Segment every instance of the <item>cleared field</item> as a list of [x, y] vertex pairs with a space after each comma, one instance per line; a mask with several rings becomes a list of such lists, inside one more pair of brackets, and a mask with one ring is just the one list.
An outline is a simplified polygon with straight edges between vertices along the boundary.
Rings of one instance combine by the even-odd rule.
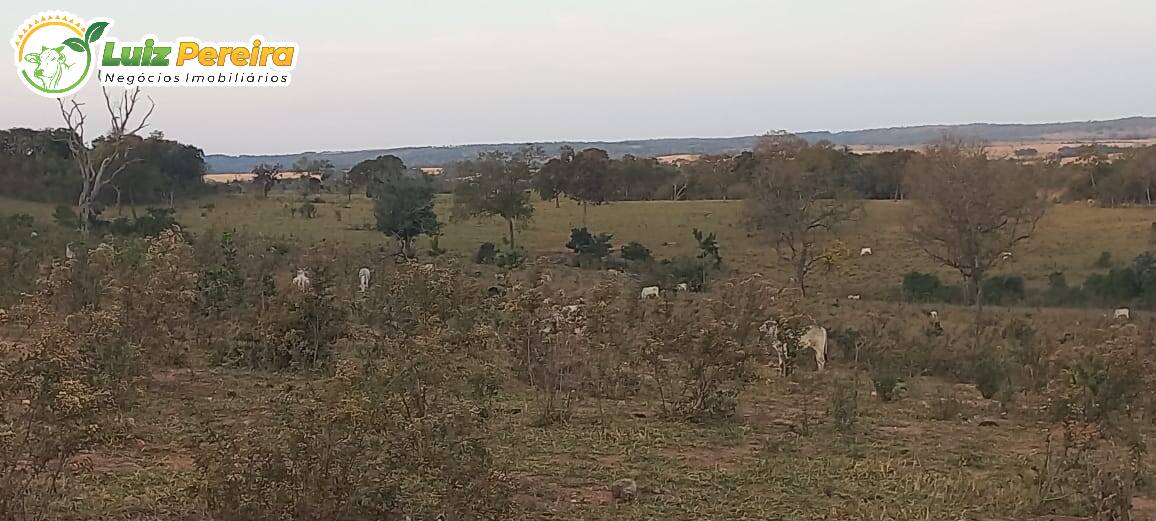
[[[659, 258], [694, 253], [693, 228], [716, 232], [728, 267], [740, 273], [759, 273], [778, 278], [786, 277], [783, 265], [773, 248], [763, 238], [749, 233], [743, 222], [742, 201], [616, 202], [588, 208], [587, 224], [592, 231], [613, 233], [616, 246], [631, 241], [641, 241]], [[1054, 205], [1039, 225], [1036, 236], [1017, 250], [1014, 257], [1000, 266], [997, 273], [1022, 275], [1029, 285], [1044, 286], [1049, 272], [1064, 271], [1070, 284], [1082, 282], [1103, 250], [1124, 263], [1152, 246], [1156, 208], [1100, 208], [1077, 204]], [[286, 237], [306, 243], [325, 241], [392, 247], [392, 240], [378, 232], [359, 228], [372, 227], [372, 200], [356, 196], [348, 203], [343, 196], [326, 195], [313, 220], [294, 216], [289, 208], [300, 205], [299, 198], [278, 195], [265, 199], [248, 196], [219, 196], [179, 206], [177, 219], [195, 231], [232, 229], [265, 236]], [[903, 274], [913, 270], [937, 273], [947, 282], [955, 282], [955, 274], [937, 267], [910, 242], [904, 228], [910, 207], [908, 202], [866, 201], [863, 219], [847, 226], [836, 235], [855, 253], [864, 245], [873, 248], [874, 256], [850, 258], [847, 273], [837, 278], [819, 273], [812, 278], [818, 293], [836, 297], [852, 293], [868, 295], [897, 287]], [[556, 208], [552, 202], [537, 202], [534, 218], [518, 228], [516, 240], [533, 254], [564, 252], [570, 228], [583, 226], [582, 207], [567, 200]], [[438, 200], [438, 213], [446, 224], [439, 244], [455, 255], [467, 259], [484, 240], [501, 244], [506, 234], [505, 223], [498, 219], [450, 221], [450, 198], [443, 197]], [[0, 213], [27, 213], [50, 223], [52, 206], [0, 199]], [[427, 240], [419, 240], [419, 251], [425, 252]]]

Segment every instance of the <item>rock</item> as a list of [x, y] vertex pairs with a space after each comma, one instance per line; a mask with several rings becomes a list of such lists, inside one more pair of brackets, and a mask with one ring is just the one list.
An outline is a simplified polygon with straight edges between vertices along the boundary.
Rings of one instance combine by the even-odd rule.
[[999, 421], [992, 419], [980, 419], [977, 423], [978, 426], [990, 427], [994, 427], [999, 426]]
[[637, 497], [638, 489], [637, 483], [633, 479], [626, 478], [615, 481], [610, 488], [613, 498], [617, 501], [631, 501]]

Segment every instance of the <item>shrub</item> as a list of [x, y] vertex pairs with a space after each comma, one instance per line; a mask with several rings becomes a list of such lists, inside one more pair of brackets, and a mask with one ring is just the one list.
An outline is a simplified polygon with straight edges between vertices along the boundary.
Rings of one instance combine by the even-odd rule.
[[500, 519], [510, 516], [510, 487], [493, 466], [487, 443], [485, 403], [461, 389], [460, 383], [474, 381], [473, 372], [464, 361], [474, 358], [452, 348], [432, 330], [413, 341], [359, 350], [380, 353], [382, 357], [343, 361], [318, 394], [281, 396], [272, 422], [235, 432], [222, 433], [196, 458], [201, 477], [198, 492], [215, 520], [281, 519]]
[[849, 433], [853, 431], [857, 421], [858, 409], [858, 389], [854, 382], [841, 379], [833, 383], [829, 409], [829, 414], [833, 420], [835, 431], [843, 433]]
[[1119, 415], [1126, 415], [1143, 390], [1143, 382], [1136, 365], [1118, 359], [1112, 363], [1102, 355], [1091, 353], [1070, 361], [1065, 366], [1059, 379], [1053, 382], [1048, 394], [1052, 397], [1050, 407], [1055, 420], [1075, 420], [1092, 423], [1113, 421]]
[[491, 242], [485, 242], [480, 245], [473, 258], [473, 262], [477, 264], [493, 264], [495, 260], [497, 249], [496, 245]]
[[81, 452], [100, 443], [103, 422], [117, 412], [112, 394], [120, 392], [119, 388], [109, 388], [124, 382], [111, 381], [92, 369], [93, 353], [83, 351], [85, 340], [81, 335], [96, 333], [107, 339], [110, 327], [98, 320], [87, 320], [85, 329], [75, 333], [62, 326], [44, 332], [33, 344], [17, 353], [15, 345], [0, 343], [0, 422], [0, 481], [0, 519], [22, 520], [46, 519], [47, 504], [68, 491], [69, 477], [76, 469], [70, 462]]
[[201, 300], [201, 307], [206, 315], [217, 318], [221, 317], [224, 312], [238, 305], [241, 301], [245, 281], [240, 271], [237, 246], [234, 241], [234, 235], [228, 231], [221, 235], [216, 252], [219, 258], [214, 265], [206, 267], [202, 272], [198, 281]]
[[495, 255], [494, 260], [494, 264], [502, 268], [511, 269], [519, 267], [523, 265], [527, 258], [526, 251], [522, 248], [519, 247], [508, 250], [499, 251]]
[[[718, 295], [688, 307], [666, 299], [643, 309], [644, 317], [641, 323], [641, 354], [659, 391], [661, 412], [667, 418], [688, 421], [704, 421], [730, 418], [734, 414], [738, 395], [747, 383], [755, 344], [761, 337], [758, 328], [768, 315], [779, 317], [781, 321], [796, 320], [793, 303], [783, 295], [773, 300], [770, 286], [757, 279], [732, 282], [724, 285]], [[774, 311], [769, 308], [772, 303], [779, 308]]]
[[975, 363], [974, 370], [974, 376], [977, 389], [985, 399], [992, 399], [1007, 384], [1007, 364], [999, 354], [989, 348], [980, 353]]
[[48, 265], [34, 292], [25, 296], [9, 316], [0, 316], [0, 323], [11, 321], [24, 329], [27, 341], [21, 344], [0, 344], [0, 442], [0, 519], [42, 519], [44, 504], [65, 491], [78, 467], [74, 456], [102, 442], [105, 421], [132, 403], [133, 383], [151, 361], [172, 361], [188, 341], [188, 321], [193, 312], [196, 276], [187, 264], [192, 255], [181, 237], [169, 232], [153, 239], [119, 244], [103, 244], [90, 252], [80, 247], [77, 259]]
[[306, 202], [298, 206], [297, 213], [307, 219], [312, 219], [316, 217], [317, 209], [313, 202]]
[[902, 379], [902, 375], [900, 370], [894, 362], [876, 360], [870, 366], [870, 375], [874, 389], [878, 398], [882, 401], [887, 402], [893, 401], [897, 396]]
[[1022, 277], [1016, 276], [993, 276], [983, 281], [982, 290], [984, 300], [990, 303], [999, 305], [1021, 301], [1024, 297], [1024, 283]]
[[76, 230], [80, 228], [80, 219], [74, 211], [73, 208], [67, 205], [59, 205], [54, 208], [53, 219], [55, 223], [61, 226], [72, 230]]
[[697, 244], [699, 251], [697, 258], [701, 260], [711, 269], [717, 270], [721, 269], [723, 260], [720, 253], [720, 249], [714, 232], [707, 234], [694, 227], [692, 234]]
[[929, 415], [931, 419], [939, 421], [949, 421], [958, 419], [964, 414], [964, 405], [961, 401], [948, 391], [938, 388], [935, 393], [928, 401], [929, 411]]
[[311, 283], [304, 292], [294, 288], [285, 288], [275, 291], [267, 303], [267, 309], [260, 313], [252, 327], [242, 330], [237, 342], [221, 359], [222, 363], [257, 369], [305, 371], [324, 367], [333, 359], [332, 345], [346, 330], [347, 310], [332, 291], [333, 281], [328, 269], [321, 264], [310, 270]]
[[589, 232], [587, 228], [572, 228], [569, 240], [565, 246], [580, 257], [587, 257], [595, 259], [602, 259], [608, 256], [612, 248], [611, 241], [614, 235], [605, 233], [594, 235]]
[[[539, 281], [533, 286], [519, 288], [506, 298], [499, 319], [499, 335], [511, 351], [511, 359], [518, 361], [514, 371], [516, 376], [537, 390], [538, 424], [545, 425], [567, 420], [572, 407], [580, 398], [582, 365], [587, 358], [583, 351], [586, 346], [578, 332], [586, 322], [581, 311], [563, 313], [560, 305], [551, 305], [544, 295]], [[556, 298], [562, 301], [566, 297], [561, 292]]]
[[641, 243], [632, 241], [622, 247], [620, 253], [622, 258], [629, 261], [647, 261], [651, 260], [651, 251]]
[[902, 283], [902, 291], [905, 300], [909, 302], [930, 302], [938, 299], [942, 293], [943, 287], [937, 276], [919, 272], [910, 272], [904, 275]]
[[658, 285], [669, 288], [681, 283], [686, 283], [691, 291], [700, 292], [704, 290], [708, 273], [708, 265], [702, 259], [685, 256], [680, 256], [670, 259], [665, 259], [654, 267], [655, 275], [658, 280]]
[[1006, 323], [1003, 329], [1002, 336], [1007, 343], [1009, 359], [1015, 364], [1014, 371], [1009, 371], [1010, 376], [1014, 376], [1020, 386], [1029, 389], [1038, 389], [1044, 385], [1046, 349], [1035, 328], [1030, 322], [1017, 319], [1012, 319]]
[[0, 307], [4, 307], [5, 300], [18, 297], [22, 291], [29, 289], [38, 274], [40, 261], [46, 254], [50, 246], [56, 248], [44, 237], [40, 237], [34, 226], [35, 220], [27, 214], [15, 214], [0, 218]]
[[1094, 296], [1098, 297], [1102, 303], [1116, 305], [1122, 302], [1138, 300], [1142, 304], [1151, 308], [1156, 302], [1156, 257], [1149, 253], [1145, 253], [1136, 257], [1130, 266], [1110, 269], [1106, 274], [1092, 274], [1085, 280], [1084, 287], [1085, 291]]

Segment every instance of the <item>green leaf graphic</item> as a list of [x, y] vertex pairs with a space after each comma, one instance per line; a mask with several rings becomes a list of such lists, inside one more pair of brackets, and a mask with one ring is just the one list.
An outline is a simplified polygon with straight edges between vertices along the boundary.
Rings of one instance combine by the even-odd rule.
[[106, 22], [93, 22], [88, 28], [85, 35], [85, 40], [89, 43], [95, 42], [102, 36], [104, 31], [109, 24]]
[[87, 43], [77, 38], [73, 37], [68, 39], [62, 43], [67, 46], [74, 51], [79, 52], [85, 52], [87, 47]]

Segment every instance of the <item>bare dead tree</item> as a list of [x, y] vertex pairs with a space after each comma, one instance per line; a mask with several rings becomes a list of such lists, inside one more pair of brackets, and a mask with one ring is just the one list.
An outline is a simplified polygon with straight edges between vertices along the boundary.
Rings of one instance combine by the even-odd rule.
[[90, 142], [86, 134], [87, 116], [84, 111], [84, 104], [70, 98], [67, 103], [62, 99], [58, 100], [60, 111], [69, 134], [68, 143], [82, 181], [78, 204], [81, 232], [87, 236], [94, 211], [93, 206], [102, 189], [107, 185], [132, 162], [131, 153], [134, 144], [139, 138], [138, 133], [146, 127], [155, 107], [151, 98], [146, 97], [149, 105], [143, 116], [139, 111], [140, 89], [125, 90], [119, 97], [111, 95], [107, 88], [101, 88], [110, 120], [108, 133]]
[[836, 186], [831, 175], [811, 168], [802, 160], [777, 157], [762, 157], [752, 168], [752, 192], [746, 201], [746, 219], [750, 227], [768, 235], [782, 259], [790, 265], [800, 291], [806, 296], [806, 277], [817, 268], [834, 265], [845, 252], [833, 247], [831, 231], [846, 222], [856, 220], [863, 207]]
[[912, 188], [913, 214], [909, 222], [909, 233], [923, 252], [936, 261], [959, 272], [963, 278], [967, 298], [976, 305], [978, 315], [982, 307], [982, 282], [1000, 259], [1003, 252], [1011, 252], [1015, 245], [1030, 238], [1047, 208], [1046, 200], [1038, 194], [1036, 178], [1032, 170], [1010, 161], [988, 159], [983, 146], [948, 137], [942, 142], [928, 147], [923, 157], [913, 162], [908, 173], [908, 181]]

